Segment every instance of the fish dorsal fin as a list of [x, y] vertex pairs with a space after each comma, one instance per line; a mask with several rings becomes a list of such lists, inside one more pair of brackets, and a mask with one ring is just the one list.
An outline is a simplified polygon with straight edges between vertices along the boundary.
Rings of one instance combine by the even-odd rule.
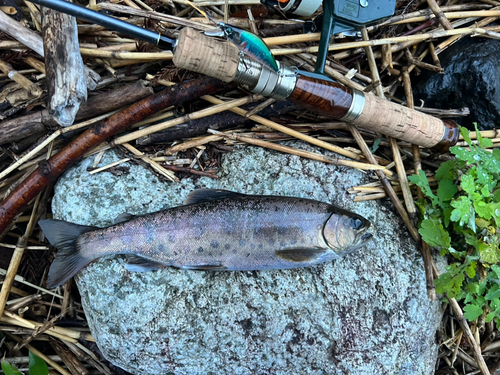
[[182, 269], [191, 270], [213, 271], [223, 271], [227, 269], [228, 268], [220, 264], [215, 264], [209, 265], [211, 264], [206, 264], [204, 265], [185, 266], [181, 267]]
[[116, 224], [128, 221], [136, 217], [135, 216], [129, 213], [121, 213], [123, 214], [119, 214], [114, 220], [114, 224]]
[[285, 250], [279, 250], [275, 252], [275, 255], [280, 258], [292, 262], [309, 262], [314, 261], [318, 259], [329, 251], [324, 249], [287, 249]]
[[198, 189], [193, 191], [189, 194], [184, 202], [185, 205], [200, 203], [208, 201], [213, 200], [228, 198], [242, 197], [244, 194], [234, 192], [226, 190], [218, 189]]
[[166, 267], [166, 265], [153, 261], [149, 259], [133, 255], [129, 255], [131, 256], [127, 256], [127, 264], [124, 266], [127, 270], [135, 272], [146, 272], [160, 269]]

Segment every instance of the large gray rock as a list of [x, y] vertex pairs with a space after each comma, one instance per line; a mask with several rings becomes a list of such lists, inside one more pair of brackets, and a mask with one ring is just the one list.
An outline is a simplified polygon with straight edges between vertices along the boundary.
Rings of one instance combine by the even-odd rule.
[[[141, 166], [130, 166], [130, 173], [117, 177], [107, 172], [92, 176], [86, 171], [93, 161], [87, 159], [71, 169], [58, 182], [53, 202], [53, 211], [56, 218], [87, 225], [109, 225], [120, 212], [141, 214], [181, 204], [189, 192], [198, 187], [223, 188], [245, 193], [297, 196], [332, 202], [363, 215], [373, 223], [374, 240], [365, 248], [342, 259], [311, 268], [260, 272], [197, 272], [171, 268], [145, 273], [132, 273], [125, 270], [125, 259], [118, 257], [102, 259], [88, 266], [76, 278], [91, 330], [103, 354], [113, 363], [135, 374], [352, 374], [378, 374], [432, 374], [437, 352], [435, 333], [441, 319], [439, 304], [427, 301], [423, 264], [419, 253], [399, 218], [379, 201], [356, 203], [345, 193], [347, 187], [363, 183], [366, 179], [362, 173], [352, 169], [336, 167], [258, 148], [238, 147], [235, 152], [224, 157], [219, 179], [186, 179], [179, 183], [163, 183]], [[118, 157], [109, 152], [100, 165], [106, 165]], [[295, 147], [311, 150], [310, 146], [294, 143]]]

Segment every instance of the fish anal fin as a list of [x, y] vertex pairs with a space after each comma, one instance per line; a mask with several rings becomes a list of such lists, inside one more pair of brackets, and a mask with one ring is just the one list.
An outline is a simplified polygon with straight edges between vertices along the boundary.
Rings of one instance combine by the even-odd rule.
[[125, 267], [128, 271], [137, 272], [146, 272], [161, 269], [167, 266], [163, 264], [158, 262], [153, 261], [149, 259], [138, 256], [133, 255], [129, 255], [127, 258], [127, 263]]
[[135, 215], [128, 213], [124, 212], [126, 213], [119, 214], [114, 220], [114, 224], [116, 224], [128, 221], [136, 217]]
[[184, 202], [185, 205], [200, 203], [208, 201], [213, 200], [228, 198], [242, 197], [244, 194], [234, 192], [226, 190], [218, 189], [198, 189], [194, 190], [189, 194]]
[[228, 269], [224, 266], [220, 264], [215, 265], [217, 264], [209, 265], [211, 264], [207, 264], [203, 265], [183, 266], [180, 268], [188, 270], [212, 271], [223, 271]]
[[292, 262], [310, 262], [315, 261], [325, 254], [331, 250], [325, 249], [310, 249], [304, 248], [306, 249], [291, 249], [279, 250], [275, 252], [275, 255], [280, 258]]

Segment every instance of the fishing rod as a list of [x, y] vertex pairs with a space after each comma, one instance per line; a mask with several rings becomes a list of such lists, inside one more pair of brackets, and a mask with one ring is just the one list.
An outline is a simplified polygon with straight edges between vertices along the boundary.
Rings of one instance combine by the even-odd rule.
[[45, 7], [100, 25], [107, 28], [136, 38], [158, 46], [164, 49], [172, 49], [175, 47], [176, 39], [169, 38], [163, 35], [109, 16], [104, 15], [84, 7], [60, 0], [29, 0], [32, 2]]
[[225, 82], [234, 82], [254, 93], [279, 100], [288, 100], [304, 108], [329, 118], [347, 122], [388, 136], [442, 152], [446, 151], [458, 141], [459, 131], [457, 124], [451, 120], [442, 120], [364, 92], [346, 87], [319, 74], [304, 72], [296, 68], [278, 64], [278, 71], [260, 61], [255, 60], [243, 55], [235, 45], [215, 39], [189, 28], [182, 29], [177, 40], [171, 39], [159, 34], [66, 2], [62, 0], [32, 0], [37, 4], [66, 13], [155, 44], [165, 43], [174, 49], [173, 62], [175, 66], [219, 79]]

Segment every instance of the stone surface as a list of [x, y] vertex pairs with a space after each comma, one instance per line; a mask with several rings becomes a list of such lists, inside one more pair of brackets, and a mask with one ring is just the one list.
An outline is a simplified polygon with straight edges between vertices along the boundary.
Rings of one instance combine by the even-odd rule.
[[[213, 374], [375, 374], [427, 375], [432, 373], [437, 353], [435, 333], [441, 319], [439, 304], [427, 301], [423, 261], [399, 218], [380, 201], [353, 203], [345, 188], [365, 182], [367, 178], [357, 170], [328, 165], [253, 147], [238, 147], [235, 152], [224, 157], [219, 179], [185, 179], [180, 183], [162, 183], [143, 167], [132, 165], [128, 173], [118, 177], [106, 172], [90, 176], [86, 170], [93, 160], [85, 160], [67, 172], [57, 183], [53, 204], [55, 218], [88, 225], [109, 225], [120, 212], [140, 214], [181, 204], [191, 190], [202, 187], [223, 188], [245, 193], [298, 196], [328, 201], [361, 214], [372, 222], [374, 239], [366, 248], [334, 262], [302, 269], [259, 272], [197, 272], [170, 268], [144, 273], [131, 273], [125, 270], [125, 259], [120, 257], [105, 258], [93, 263], [77, 275], [77, 283], [92, 332], [103, 354], [113, 363], [135, 374], [174, 374], [178, 375]], [[105, 165], [119, 158], [112, 153], [107, 153], [100, 165]], [[312, 150], [308, 145], [293, 143], [295, 147]]]
[[444, 74], [426, 74], [430, 79], [420, 78], [414, 93], [416, 106], [420, 104], [418, 99], [424, 99], [426, 107], [444, 108], [442, 109], [468, 107], [471, 113], [468, 117], [456, 119], [460, 124], [474, 130], [473, 122], [477, 122], [480, 129], [492, 129], [500, 127], [500, 98], [498, 94], [500, 90], [500, 66], [497, 61], [500, 54], [500, 41], [486, 38], [465, 38], [453, 45], [439, 55], [441, 64], [445, 70]]

